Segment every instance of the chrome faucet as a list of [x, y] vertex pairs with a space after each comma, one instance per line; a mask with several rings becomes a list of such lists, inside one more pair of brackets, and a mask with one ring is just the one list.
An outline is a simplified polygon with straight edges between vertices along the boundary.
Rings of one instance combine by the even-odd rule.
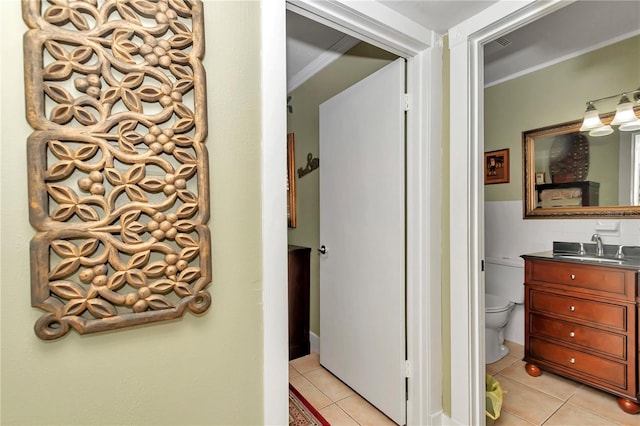
[[600, 235], [596, 233], [597, 234], [593, 234], [591, 240], [592, 242], [596, 242], [597, 248], [597, 256], [603, 256], [603, 244]]

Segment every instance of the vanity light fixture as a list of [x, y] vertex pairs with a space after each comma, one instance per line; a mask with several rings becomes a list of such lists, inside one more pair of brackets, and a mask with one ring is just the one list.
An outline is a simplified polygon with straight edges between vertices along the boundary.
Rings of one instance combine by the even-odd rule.
[[[583, 123], [580, 129], [580, 132], [589, 131], [589, 135], [594, 137], [610, 135], [613, 131], [612, 125], [620, 126], [619, 131], [633, 131], [640, 130], [640, 119], [636, 114], [633, 104], [640, 104], [640, 88], [636, 90], [622, 93], [594, 100], [588, 101], [584, 117]], [[606, 100], [612, 99], [617, 97], [621, 97], [616, 108], [616, 113], [610, 125], [603, 124], [600, 118], [599, 113], [594, 104]]]

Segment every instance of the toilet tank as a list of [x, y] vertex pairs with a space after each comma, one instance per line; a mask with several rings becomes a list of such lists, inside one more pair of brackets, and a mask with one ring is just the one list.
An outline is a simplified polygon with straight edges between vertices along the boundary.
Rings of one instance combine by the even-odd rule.
[[524, 261], [520, 258], [485, 258], [485, 293], [492, 294], [505, 297], [516, 303], [524, 303]]

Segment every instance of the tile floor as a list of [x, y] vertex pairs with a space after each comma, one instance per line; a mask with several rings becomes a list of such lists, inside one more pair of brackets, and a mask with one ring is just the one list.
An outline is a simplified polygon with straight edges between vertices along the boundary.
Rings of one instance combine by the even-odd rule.
[[524, 355], [524, 346], [506, 340], [505, 344], [510, 348], [510, 354], [496, 363], [487, 365], [485, 371], [495, 377], [502, 387], [504, 392], [501, 416], [495, 421], [494, 426], [529, 425], [561, 426], [576, 425], [582, 426], [611, 425], [640, 426], [640, 415], [629, 415], [619, 409], [615, 397], [592, 388], [547, 372], [536, 378], [528, 375], [524, 368], [525, 363], [522, 359]]
[[[531, 377], [526, 373], [522, 359], [524, 354], [523, 346], [507, 341], [506, 345], [510, 348], [510, 354], [498, 362], [486, 366], [487, 373], [494, 376], [504, 390], [503, 405], [500, 418], [494, 422], [494, 426], [529, 426], [533, 425], [560, 426], [574, 425], [579, 426], [611, 425], [640, 426], [640, 415], [628, 415], [618, 408], [615, 397], [576, 382], [545, 372], [538, 378]], [[370, 425], [374, 426], [395, 425], [392, 421], [326, 370], [319, 363], [319, 356], [314, 353], [289, 362], [289, 382], [334, 426]]]

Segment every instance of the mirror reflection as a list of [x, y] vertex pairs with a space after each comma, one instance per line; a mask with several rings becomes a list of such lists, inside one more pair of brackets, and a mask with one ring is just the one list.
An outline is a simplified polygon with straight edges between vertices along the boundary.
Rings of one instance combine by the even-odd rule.
[[[587, 132], [580, 132], [582, 120], [523, 132], [524, 153], [525, 211], [525, 218], [574, 216], [640, 216], [640, 183], [640, 132], [619, 131], [617, 127], [609, 134], [602, 136], [592, 136]], [[609, 124], [613, 118], [614, 113], [601, 115], [603, 123]]]

